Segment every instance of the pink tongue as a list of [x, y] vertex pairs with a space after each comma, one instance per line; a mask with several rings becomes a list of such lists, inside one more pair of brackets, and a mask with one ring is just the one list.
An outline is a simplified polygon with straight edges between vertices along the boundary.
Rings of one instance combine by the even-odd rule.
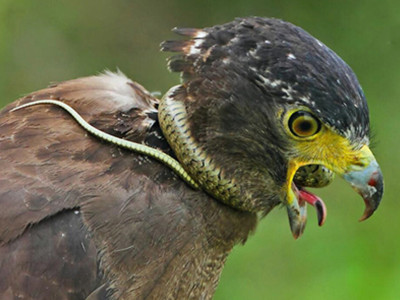
[[299, 189], [298, 192], [299, 201], [304, 201], [315, 207], [317, 213], [319, 227], [323, 225], [325, 221], [327, 213], [326, 207], [324, 203], [320, 198], [313, 194], [303, 189]]

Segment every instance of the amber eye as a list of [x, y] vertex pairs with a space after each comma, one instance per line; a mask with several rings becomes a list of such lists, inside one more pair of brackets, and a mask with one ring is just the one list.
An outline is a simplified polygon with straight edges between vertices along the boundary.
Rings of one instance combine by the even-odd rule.
[[295, 136], [300, 137], [309, 137], [319, 132], [321, 128], [321, 124], [320, 123], [311, 113], [304, 111], [297, 111], [290, 116], [289, 121], [289, 127], [291, 131]]

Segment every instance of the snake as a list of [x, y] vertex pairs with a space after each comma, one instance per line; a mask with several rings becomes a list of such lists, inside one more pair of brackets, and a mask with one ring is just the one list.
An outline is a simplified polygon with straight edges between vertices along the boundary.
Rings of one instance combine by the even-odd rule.
[[226, 204], [245, 209], [246, 203], [241, 199], [239, 187], [235, 184], [234, 179], [227, 178], [220, 167], [215, 164], [213, 160], [202, 147], [197, 144], [192, 135], [188, 124], [188, 120], [185, 104], [181, 101], [175, 99], [174, 94], [181, 86], [175, 86], [169, 90], [165, 96], [161, 100], [159, 104], [159, 118], [160, 126], [169, 144], [174, 151], [178, 159], [193, 178], [194, 177], [202, 188], [210, 194]]
[[21, 109], [37, 105], [49, 104], [58, 106], [62, 108], [72, 116], [81, 127], [94, 136], [100, 139], [128, 150], [151, 157], [157, 160], [167, 166], [177, 174], [181, 178], [194, 189], [198, 190], [199, 186], [195, 180], [188, 174], [179, 162], [167, 154], [161, 151], [145, 145], [120, 138], [117, 137], [102, 131], [96, 128], [83, 119], [79, 113], [67, 104], [61, 101], [50, 99], [43, 99], [30, 102], [16, 107], [11, 110], [11, 113]]
[[334, 172], [322, 165], [314, 164], [306, 165], [298, 169], [294, 176], [293, 180], [298, 186], [307, 187], [319, 188], [324, 187], [328, 185], [333, 181], [334, 177]]
[[[241, 205], [239, 189], [236, 185], [233, 179], [229, 179], [225, 177], [221, 169], [215, 164], [210, 156], [195, 142], [188, 126], [186, 109], [184, 104], [180, 101], [176, 100], [172, 96], [178, 86], [173, 88], [160, 100], [158, 109], [159, 121], [162, 131], [168, 142], [176, 155], [178, 160], [159, 150], [146, 145], [123, 139], [112, 135], [98, 129], [91, 125], [75, 110], [70, 106], [62, 101], [51, 99], [42, 99], [23, 104], [12, 109], [11, 112], [32, 106], [48, 104], [60, 107], [70, 114], [81, 127], [94, 136], [107, 142], [136, 153], [145, 155], [155, 159], [168, 167], [192, 188], [196, 190], [203, 189], [220, 200], [227, 204]], [[301, 186], [314, 187], [322, 187], [327, 185], [334, 179], [334, 173], [327, 168], [321, 165], [307, 165], [299, 168], [294, 177], [294, 181]]]

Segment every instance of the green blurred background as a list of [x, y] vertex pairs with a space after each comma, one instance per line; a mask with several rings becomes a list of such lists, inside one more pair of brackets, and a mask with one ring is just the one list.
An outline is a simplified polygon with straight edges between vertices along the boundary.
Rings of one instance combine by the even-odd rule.
[[372, 126], [375, 136], [374, 150], [385, 175], [386, 191], [381, 207], [372, 218], [363, 223], [356, 222], [363, 212], [363, 200], [338, 178], [333, 185], [317, 192], [327, 202], [328, 218], [323, 228], [318, 228], [314, 211], [310, 210], [308, 227], [303, 237], [295, 242], [291, 236], [285, 209], [276, 209], [261, 222], [255, 235], [250, 238], [245, 246], [236, 246], [228, 260], [214, 299], [400, 299], [400, 223], [399, 219], [400, 207], [396, 196], [400, 190], [398, 181], [400, 135], [400, 83], [400, 4], [397, 0], [339, 1], [308, 0], [302, 1], [276, 0], [170, 0], [166, 1], [90, 0], [0, 0], [0, 93], [2, 106], [27, 93], [45, 87], [50, 83], [98, 73], [105, 69], [115, 70], [119, 68], [131, 78], [141, 83], [151, 91], [165, 91], [179, 80], [178, 76], [167, 71], [165, 64], [166, 54], [158, 52], [161, 40], [175, 38], [170, 29], [176, 26], [189, 27], [203, 27], [227, 22], [238, 16], [258, 15], [282, 18], [304, 28], [338, 53], [356, 72], [367, 96], [371, 112]]

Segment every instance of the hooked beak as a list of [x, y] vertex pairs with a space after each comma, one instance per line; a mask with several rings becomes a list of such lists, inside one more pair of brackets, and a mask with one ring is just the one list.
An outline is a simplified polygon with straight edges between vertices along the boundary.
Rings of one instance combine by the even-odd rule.
[[[366, 207], [363, 215], [360, 220], [360, 222], [370, 217], [378, 207], [382, 198], [384, 186], [382, 173], [376, 160], [369, 147], [365, 145], [360, 150], [356, 152], [353, 159], [347, 163], [346, 167], [335, 172], [340, 175], [363, 197]], [[310, 204], [316, 208], [320, 227], [326, 218], [326, 209], [322, 200], [318, 197], [298, 187], [292, 182], [294, 174], [301, 165], [293, 162], [289, 167], [288, 176], [288, 184], [290, 184], [287, 190], [287, 209], [290, 226], [293, 236], [297, 239], [303, 232], [306, 224], [307, 216], [306, 203]]]
[[345, 180], [351, 184], [352, 188], [356, 191], [363, 197], [366, 207], [364, 213], [360, 219], [362, 221], [370, 217], [378, 207], [382, 198], [384, 189], [383, 176], [379, 166], [375, 158], [370, 150], [366, 145], [361, 150], [362, 155], [360, 160], [360, 164], [351, 165], [348, 171], [343, 174], [342, 175]]

